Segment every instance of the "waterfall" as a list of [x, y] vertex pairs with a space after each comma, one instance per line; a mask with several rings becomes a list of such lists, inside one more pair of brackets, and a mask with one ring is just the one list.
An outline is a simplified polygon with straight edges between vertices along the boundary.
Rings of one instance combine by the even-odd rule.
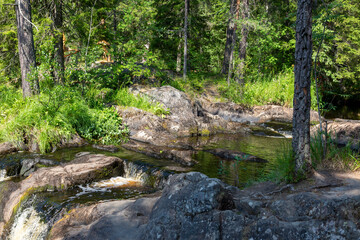
[[20, 209], [17, 212], [12, 226], [8, 238], [10, 240], [38, 240], [45, 239], [47, 235], [49, 227], [44, 218], [43, 220], [38, 211], [37, 212], [34, 205], [36, 201], [36, 197], [35, 197], [28, 200], [22, 204]]
[[7, 179], [7, 177], [6, 172], [7, 174], [6, 169], [0, 169], [0, 182], [1, 182]]

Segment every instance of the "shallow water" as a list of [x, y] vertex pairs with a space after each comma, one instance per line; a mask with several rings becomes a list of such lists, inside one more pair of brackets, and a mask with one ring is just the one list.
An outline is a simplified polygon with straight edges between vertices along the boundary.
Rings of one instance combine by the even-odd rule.
[[201, 141], [208, 141], [204, 149], [215, 149], [217, 148], [233, 150], [243, 152], [269, 161], [269, 163], [246, 162], [240, 160], [228, 160], [222, 159], [208, 152], [201, 151], [194, 155], [194, 159], [200, 163], [194, 167], [195, 171], [203, 172], [210, 177], [218, 178], [229, 184], [241, 187], [250, 181], [255, 180], [263, 173], [267, 171], [269, 166], [274, 162], [280, 151], [284, 150], [287, 144], [290, 144], [291, 140], [287, 138], [268, 137], [251, 135], [219, 135], [211, 137], [199, 139]]
[[[167, 176], [175, 172], [167, 169], [177, 169], [177, 171], [199, 171], [211, 177], [218, 178], [229, 184], [241, 187], [248, 182], [256, 179], [270, 167], [278, 154], [292, 140], [284, 137], [272, 137], [261, 135], [223, 134], [207, 137], [201, 137], [185, 138], [180, 140], [200, 150], [195, 153], [192, 158], [199, 163], [191, 168], [183, 168], [178, 164], [170, 160], [153, 158], [121, 148], [116, 153], [112, 153], [87, 146], [83, 147], [62, 149], [53, 153], [40, 155], [40, 154], [21, 153], [11, 154], [0, 159], [0, 181], [8, 180], [4, 169], [8, 166], [17, 166], [22, 159], [47, 159], [52, 160], [54, 164], [60, 164], [73, 160], [76, 154], [81, 152], [96, 153], [120, 157], [125, 160], [125, 174], [83, 185], [75, 186], [65, 191], [57, 192], [43, 192], [34, 194], [22, 203], [9, 232], [8, 239], [45, 239], [52, 225], [62, 217], [64, 213], [80, 204], [90, 204], [104, 200], [125, 199], [137, 197], [154, 192], [162, 183]], [[240, 159], [236, 160], [228, 160], [222, 159], [206, 151], [210, 149], [225, 149], [238, 151], [268, 160], [268, 163], [245, 162]], [[269, 123], [262, 126], [268, 130], [274, 130], [285, 133], [289, 131], [288, 124]], [[12, 167], [13, 171], [18, 171], [17, 167]], [[261, 132], [261, 128], [256, 131]]]

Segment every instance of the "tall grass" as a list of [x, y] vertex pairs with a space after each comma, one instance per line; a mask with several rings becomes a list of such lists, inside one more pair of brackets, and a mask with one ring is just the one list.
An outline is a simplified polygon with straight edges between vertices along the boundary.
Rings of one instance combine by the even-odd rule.
[[[240, 104], [250, 106], [272, 104], [292, 107], [293, 103], [294, 83], [294, 76], [293, 69], [291, 68], [283, 71], [275, 75], [268, 75], [256, 80], [246, 80], [243, 86], [236, 82], [232, 81], [228, 84], [225, 76], [198, 73], [194, 74], [195, 73], [190, 74], [187, 80], [185, 81], [179, 78], [169, 84], [178, 89], [186, 92], [191, 96], [202, 93], [208, 86], [214, 86], [218, 91], [223, 99], [231, 101]], [[315, 99], [315, 95], [314, 86], [312, 86], [311, 93], [313, 99]], [[316, 109], [316, 102], [313, 101], [311, 108]]]
[[44, 92], [39, 95], [24, 99], [17, 91], [12, 91], [1, 88], [0, 97], [5, 100], [0, 103], [1, 118], [0, 121], [0, 142], [8, 141], [12, 142], [20, 147], [27, 144], [37, 143], [41, 152], [45, 152], [49, 151], [63, 140], [69, 139], [72, 135], [77, 134], [91, 141], [96, 141], [105, 144], [117, 144], [126, 139], [128, 131], [126, 127], [122, 125], [122, 120], [117, 114], [114, 109], [103, 108], [95, 109], [90, 108], [80, 93], [71, 87], [57, 86]]
[[278, 152], [277, 157], [276, 157], [274, 162], [271, 163], [270, 162], [266, 172], [262, 175], [258, 181], [263, 181], [284, 182], [295, 182], [299, 180], [295, 177], [295, 171], [294, 173], [295, 166], [295, 162], [293, 153], [290, 142], [288, 143], [283, 145], [281, 150]]
[[326, 153], [322, 145], [321, 138], [324, 134], [322, 135], [318, 132], [312, 136], [311, 141], [311, 154], [313, 167], [317, 169], [326, 169], [350, 171], [355, 171], [360, 169], [360, 153], [355, 151], [351, 147], [351, 141], [346, 146], [340, 147], [336, 143], [335, 139], [331, 138], [332, 134], [326, 133]]

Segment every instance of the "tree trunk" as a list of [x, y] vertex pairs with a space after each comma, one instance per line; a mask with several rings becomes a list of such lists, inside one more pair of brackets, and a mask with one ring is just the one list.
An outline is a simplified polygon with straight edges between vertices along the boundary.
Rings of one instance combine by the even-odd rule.
[[184, 80], [186, 80], [187, 70], [187, 59], [188, 51], [187, 47], [188, 29], [188, 16], [189, 4], [189, 0], [185, 0], [185, 8], [184, 27], [184, 55], [183, 76]]
[[54, 1], [54, 11], [52, 15], [55, 31], [55, 35], [54, 33], [55, 39], [55, 55], [54, 53], [55, 65], [53, 71], [54, 75], [54, 79], [56, 83], [64, 84], [64, 70], [65, 72], [64, 57], [63, 38], [62, 31], [63, 19], [62, 12], [63, 4], [62, 0], [56, 0], [58, 1]]
[[29, 82], [29, 78], [32, 68], [36, 68], [36, 61], [34, 43], [33, 36], [33, 32], [31, 23], [31, 11], [30, 0], [18, 0], [14, 3], [18, 4], [15, 7], [17, 23], [17, 28], [18, 46], [19, 56], [21, 71], [22, 87], [23, 91], [23, 97], [28, 97], [35, 93], [39, 93], [39, 84], [37, 78], [35, 78], [33, 83]]
[[294, 105], [293, 118], [293, 134], [292, 147], [295, 155], [295, 172], [297, 177], [303, 177], [311, 168], [310, 141], [310, 113], [311, 97], [310, 93], [312, 53], [312, 24], [311, 20], [312, 8], [312, 0], [298, 0], [296, 27], [296, 38], [295, 61], [295, 71], [294, 94], [293, 107]]
[[229, 18], [228, 25], [226, 33], [226, 42], [225, 47], [223, 64], [222, 68], [221, 73], [224, 74], [228, 73], [229, 69], [229, 65], [231, 64], [231, 60], [233, 46], [236, 33], [236, 22], [234, 21], [237, 9], [238, 9], [237, 4], [237, 0], [231, 0], [230, 7], [230, 16]]
[[241, 37], [239, 48], [239, 65], [237, 69], [236, 80], [239, 83], [244, 83], [244, 72], [245, 68], [246, 52], [247, 46], [248, 30], [247, 21], [249, 17], [249, 5], [248, 0], [243, 0], [242, 5], [241, 18], [242, 20]]
[[[181, 40], [179, 40], [178, 48], [177, 51], [177, 55], [176, 68], [176, 72], [180, 72], [181, 70]], [[179, 39], [181, 38], [181, 34], [178, 35], [180, 35], [179, 38]]]

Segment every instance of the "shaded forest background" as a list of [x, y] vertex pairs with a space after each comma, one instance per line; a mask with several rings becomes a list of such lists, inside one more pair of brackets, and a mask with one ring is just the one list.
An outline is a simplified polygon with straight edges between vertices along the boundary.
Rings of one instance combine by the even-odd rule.
[[[159, 70], [183, 71], [184, 13], [185, 1], [150, 0], [74, 1], [64, 0], [60, 10], [58, 1], [46, 1], [32, 0], [31, 4], [32, 10], [32, 20], [38, 29], [33, 28], [37, 64], [41, 85], [48, 84], [53, 73], [56, 37], [63, 33], [65, 56], [65, 78], [68, 85], [84, 81], [89, 84], [93, 84], [108, 88], [115, 88], [140, 78], [155, 78], [166, 81], [164, 72]], [[223, 68], [224, 54], [227, 38], [227, 30], [231, 21], [235, 24], [236, 37], [232, 62], [232, 79], [236, 78], [239, 63], [244, 60], [243, 81], [247, 84], [262, 81], [271, 81], [274, 76], [292, 71], [294, 62], [296, 6], [296, 1], [261, 1], [255, 0], [235, 1], [210, 0], [206, 1], [189, 0], [188, 29], [188, 73], [193, 74], [199, 73], [228, 74]], [[359, 101], [360, 77], [360, 2], [353, 0], [314, 1], [313, 35], [314, 49], [313, 57], [314, 63], [317, 51], [321, 47], [316, 64], [321, 93], [324, 102], [337, 104], [345, 100]], [[15, 11], [13, 6], [4, 4], [13, 4], [14, 1], [2, 0], [0, 23], [0, 55], [1, 83], [9, 83], [18, 86], [20, 77]], [[239, 53], [244, 37], [243, 27], [247, 28], [246, 49], [246, 57], [242, 60]], [[94, 68], [95, 61], [110, 60], [114, 63], [101, 68]], [[56, 25], [54, 20], [61, 10], [62, 23]], [[244, 17], [244, 1], [248, 4], [247, 15]], [[108, 53], [109, 59], [104, 56], [104, 48]]]

